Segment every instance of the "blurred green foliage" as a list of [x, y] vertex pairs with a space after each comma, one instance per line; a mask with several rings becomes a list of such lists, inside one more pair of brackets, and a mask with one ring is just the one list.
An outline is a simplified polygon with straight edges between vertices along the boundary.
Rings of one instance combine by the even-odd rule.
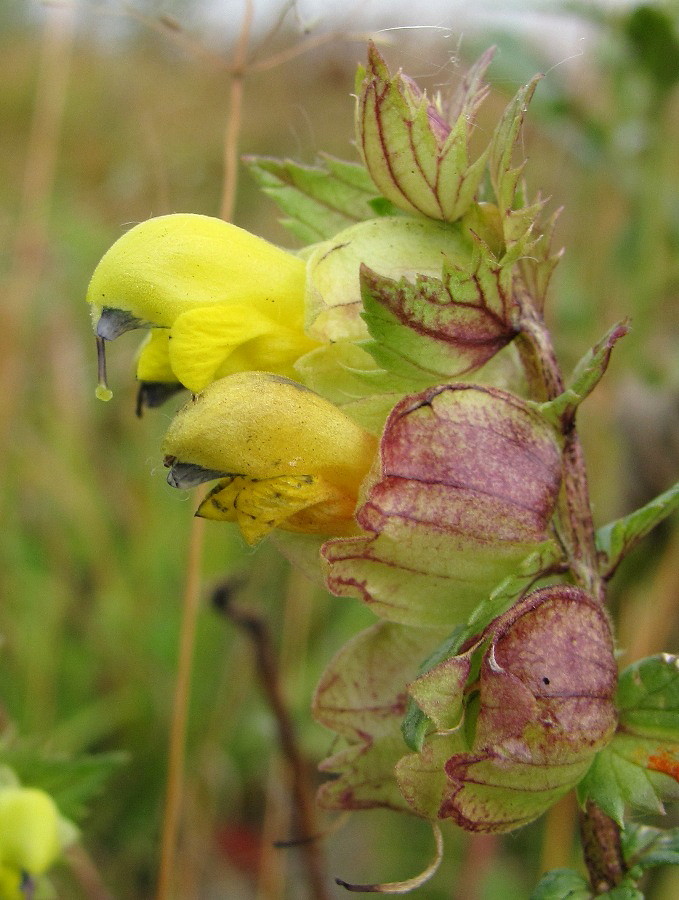
[[[24, 15], [10, 2], [0, 4], [0, 44], [4, 74], [0, 86], [1, 263], [7, 287], [0, 314], [1, 431], [4, 449], [0, 499], [0, 724], [7, 747], [44, 761], [20, 773], [28, 784], [50, 760], [123, 752], [104, 784], [85, 786], [84, 844], [116, 897], [147, 898], [154, 888], [166, 768], [166, 747], [192, 504], [166, 488], [158, 447], [172, 410], [135, 420], [131, 371], [135, 339], [123, 338], [109, 356], [114, 402], [97, 404], [95, 347], [82, 299], [96, 261], [128, 224], [171, 210], [217, 214], [222, 188], [229, 50], [203, 31], [190, 3], [177, 6], [178, 24], [140, 6], [84, 6], [72, 34], [60, 25], [72, 13], [35, 7]], [[539, 40], [495, 29], [473, 32], [461, 45], [466, 58], [494, 42], [500, 49], [490, 73], [497, 94], [478, 126], [487, 132], [508, 97], [537, 70], [547, 70], [527, 119], [528, 183], [563, 207], [557, 240], [568, 248], [554, 284], [551, 320], [567, 368], [615, 321], [631, 315], [634, 331], [620, 346], [604, 385], [584, 406], [581, 420], [597, 513], [602, 524], [676, 480], [679, 442], [679, 204], [678, 9], [669, 3], [603, 11], [589, 4], [570, 4], [570, 14], [588, 36], [581, 56], [555, 68]], [[335, 649], [372, 618], [357, 602], [330, 598], [294, 575], [270, 545], [246, 550], [229, 526], [208, 527], [204, 555], [205, 601], [200, 613], [189, 727], [181, 896], [253, 898], [260, 850], [288, 867], [288, 886], [274, 896], [302, 897], [303, 879], [292, 851], [270, 851], [267, 842], [294, 834], [294, 824], [271, 816], [285, 780], [275, 746], [275, 727], [260, 693], [248, 640], [209, 605], [210, 584], [228, 572], [243, 575], [237, 601], [263, 614], [280, 643], [286, 672], [285, 693], [311, 766], [328, 751], [328, 735], [310, 721], [308, 705], [316, 680]], [[313, 159], [320, 150], [353, 160], [351, 84], [363, 45], [338, 38], [287, 63], [247, 77], [240, 152]], [[472, 842], [452, 829], [446, 832], [448, 851], [441, 872], [419, 895], [428, 899], [526, 898], [539, 876], [543, 822], [508, 838]], [[623, 568], [614, 597], [623, 648], [637, 655], [676, 648], [678, 538], [670, 530]], [[331, 873], [357, 880], [396, 879], [414, 874], [431, 852], [429, 832], [418, 822], [373, 811], [354, 818], [326, 843]], [[431, 88], [455, 79], [450, 57], [457, 40], [426, 32], [400, 33], [386, 53], [392, 63], [431, 72]], [[240, 181], [235, 222], [280, 243], [289, 242], [268, 200], [246, 175]], [[287, 25], [261, 44], [258, 59], [303, 40]], [[647, 896], [667, 900], [679, 892], [671, 875], [661, 874]], [[60, 897], [79, 897], [73, 876], [65, 866], [54, 877]], [[562, 865], [574, 865], [572, 814], [560, 845]]]

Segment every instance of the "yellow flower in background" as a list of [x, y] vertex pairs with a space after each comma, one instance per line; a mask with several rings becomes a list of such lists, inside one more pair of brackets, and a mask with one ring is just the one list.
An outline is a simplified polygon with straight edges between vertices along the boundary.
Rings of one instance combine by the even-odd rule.
[[24, 895], [22, 888], [24, 876], [39, 876], [45, 873], [58, 859], [67, 843], [75, 836], [68, 832], [73, 828], [62, 819], [53, 800], [47, 793], [40, 789], [20, 786], [16, 784], [0, 788], [0, 899], [5, 900], [20, 900]]
[[169, 376], [196, 393], [219, 376], [248, 367], [291, 375], [293, 361], [318, 345], [304, 334], [305, 261], [242, 229], [220, 219], [194, 214], [176, 214], [149, 219], [124, 234], [101, 259], [90, 281], [87, 294], [100, 355], [100, 395], [104, 400], [111, 396], [105, 384], [104, 340], [112, 340], [126, 331], [143, 326], [164, 330], [142, 349], [139, 364], [148, 381], [166, 381]]
[[253, 544], [275, 528], [312, 533], [343, 535], [357, 532], [353, 516], [361, 483], [373, 463], [378, 441], [320, 395], [284, 377], [262, 372], [241, 372], [216, 381], [183, 407], [172, 421], [163, 446], [170, 484], [184, 489], [208, 480], [221, 479], [202, 503], [197, 514], [207, 518], [236, 522], [247, 541]]

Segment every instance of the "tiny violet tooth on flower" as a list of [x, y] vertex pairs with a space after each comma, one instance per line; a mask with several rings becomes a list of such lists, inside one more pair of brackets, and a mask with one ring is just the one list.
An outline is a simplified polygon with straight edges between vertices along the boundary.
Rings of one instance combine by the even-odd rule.
[[[104, 255], [94, 272], [87, 291], [100, 362], [98, 397], [108, 399], [103, 343], [131, 329], [146, 327], [165, 329], [167, 348], [159, 355], [161, 337], [154, 337], [154, 358], [144, 360], [148, 380], [167, 383], [169, 369], [173, 380], [196, 392], [221, 375], [243, 368], [258, 368], [290, 375], [293, 361], [318, 345], [303, 333], [305, 264], [300, 258], [236, 226], [219, 219], [195, 214], [175, 214], [150, 219], [129, 230]], [[238, 350], [244, 354], [234, 362], [229, 357]], [[142, 357], [151, 351], [144, 347]]]
[[349, 534], [357, 532], [353, 514], [361, 484], [373, 461], [377, 440], [324, 398], [305, 387], [282, 376], [258, 372], [243, 372], [215, 381], [181, 409], [169, 427], [163, 446], [166, 464], [170, 469], [168, 480], [174, 487], [187, 488], [204, 481], [222, 478], [198, 508], [198, 516], [236, 522], [248, 543], [254, 543], [275, 528], [322, 534]]

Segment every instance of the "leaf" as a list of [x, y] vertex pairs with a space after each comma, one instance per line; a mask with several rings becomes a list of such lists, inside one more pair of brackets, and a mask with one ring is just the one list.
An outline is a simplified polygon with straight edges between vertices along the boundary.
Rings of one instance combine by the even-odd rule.
[[626, 668], [621, 674], [618, 688], [617, 703], [620, 714], [620, 725], [626, 732], [657, 740], [665, 740], [679, 743], [679, 658], [668, 654], [663, 654], [640, 660]]
[[419, 218], [399, 216], [371, 219], [352, 226], [313, 248], [307, 260], [306, 307], [306, 330], [308, 335], [322, 343], [343, 340], [362, 341], [370, 336], [361, 315], [363, 308], [359, 275], [362, 264], [385, 278], [414, 280], [418, 275], [440, 277], [444, 262], [466, 266], [472, 255], [473, 236], [459, 223], [448, 224]]
[[627, 822], [621, 832], [621, 842], [624, 856], [627, 863], [630, 867], [638, 867], [643, 870], [662, 865], [679, 865], [679, 827], [666, 830], [640, 824]]
[[663, 800], [679, 798], [679, 671], [677, 657], [664, 654], [638, 661], [625, 669], [620, 676], [617, 697], [619, 713], [619, 730], [610, 745], [599, 754], [579, 789], [580, 797], [589, 797], [622, 826], [626, 806], [657, 814], [664, 812]]
[[469, 629], [477, 632], [485, 628], [494, 619], [501, 615], [539, 578], [558, 566], [563, 559], [563, 550], [551, 539], [542, 543], [522, 560], [516, 567], [514, 572], [497, 585], [490, 595], [480, 603], [470, 618]]
[[[408, 701], [407, 711], [402, 723], [401, 729], [405, 742], [412, 750], [420, 751], [427, 731], [431, 724], [431, 720], [417, 704], [411, 694]], [[458, 625], [453, 631], [421, 664], [418, 670], [418, 677], [424, 674], [443, 660], [456, 654], [468, 633], [468, 629], [462, 625]]]
[[597, 547], [601, 555], [600, 571], [604, 578], [610, 578], [619, 564], [644, 537], [657, 525], [673, 513], [679, 506], [679, 480], [674, 485], [642, 507], [629, 514], [598, 529], [596, 535]]
[[263, 191], [290, 217], [282, 223], [306, 244], [327, 239], [354, 223], [374, 217], [374, 211], [369, 202], [379, 193], [362, 164], [343, 161], [326, 155], [319, 166], [305, 166], [290, 160], [280, 160], [266, 157], [248, 156], [244, 160]]
[[586, 776], [578, 786], [578, 795], [582, 804], [589, 798], [622, 827], [626, 808], [658, 815], [665, 812], [663, 799], [679, 799], [679, 788], [675, 774], [679, 765], [679, 745], [656, 741], [619, 732], [614, 737], [609, 746], [599, 752]]
[[642, 4], [632, 10], [625, 25], [626, 36], [635, 55], [637, 62], [652, 78], [660, 95], [668, 92], [679, 80], [679, 43], [675, 31], [675, 21], [669, 12], [648, 4]]
[[574, 419], [577, 408], [592, 392], [606, 372], [612, 351], [617, 341], [628, 333], [629, 327], [625, 321], [614, 325], [600, 342], [578, 363], [572, 379], [567, 389], [553, 400], [539, 405], [540, 412], [563, 433], [567, 431]]
[[496, 128], [490, 145], [489, 164], [490, 177], [497, 203], [501, 213], [507, 254], [506, 262], [513, 261], [525, 253], [530, 245], [529, 236], [544, 203], [540, 200], [524, 206], [520, 181], [526, 161], [513, 168], [512, 159], [521, 131], [527, 109], [541, 76], [537, 75], [521, 88], [507, 107], [503, 116]]
[[419, 662], [441, 639], [441, 633], [380, 622], [356, 636], [337, 652], [323, 674], [316, 690], [312, 707], [315, 720], [338, 733], [349, 745], [322, 763], [321, 770], [338, 774], [339, 778], [323, 786], [319, 799], [323, 806], [340, 809], [382, 806], [411, 811], [396, 785], [394, 766], [405, 750], [400, 726], [407, 702], [406, 683], [416, 675]]
[[482, 80], [492, 57], [493, 50], [485, 52], [460, 86], [454, 107], [451, 127], [437, 97], [430, 101], [413, 80], [399, 72], [393, 77], [373, 43], [368, 48], [368, 69], [359, 69], [360, 81], [357, 85], [356, 126], [357, 142], [369, 171], [380, 191], [396, 206], [411, 214], [420, 214], [432, 219], [455, 221], [461, 217], [472, 203], [485, 169], [487, 150], [470, 164], [468, 145], [475, 113], [488, 92]]
[[13, 769], [21, 783], [27, 786], [40, 788], [52, 796], [62, 815], [67, 819], [82, 820], [87, 812], [87, 807], [102, 793], [106, 782], [128, 759], [127, 754], [114, 752], [74, 757], [52, 757], [38, 750], [21, 747], [1, 747], [0, 752], [0, 763], [7, 765]]
[[570, 869], [563, 868], [553, 870], [545, 874], [530, 895], [530, 900], [590, 900], [594, 896], [586, 879], [579, 873]]

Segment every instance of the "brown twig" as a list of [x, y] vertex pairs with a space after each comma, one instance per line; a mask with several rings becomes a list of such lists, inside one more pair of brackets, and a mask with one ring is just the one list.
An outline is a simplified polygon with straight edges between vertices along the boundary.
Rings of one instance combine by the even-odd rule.
[[[302, 839], [313, 837], [316, 833], [313, 793], [310, 786], [305, 761], [298, 746], [293, 724], [282, 695], [278, 665], [267, 626], [264, 621], [255, 615], [237, 608], [232, 601], [233, 587], [229, 583], [216, 587], [213, 596], [213, 604], [235, 624], [248, 633], [255, 651], [256, 669], [263, 690], [276, 722], [280, 746], [290, 770], [292, 798]], [[315, 840], [302, 840], [299, 845], [306, 858], [309, 879], [314, 897], [320, 900], [328, 898], [324, 869], [318, 844]]]

